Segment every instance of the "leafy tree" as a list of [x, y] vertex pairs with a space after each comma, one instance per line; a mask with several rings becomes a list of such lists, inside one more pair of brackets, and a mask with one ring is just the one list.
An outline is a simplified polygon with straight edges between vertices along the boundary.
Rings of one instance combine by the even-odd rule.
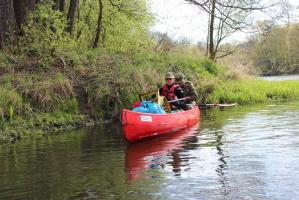
[[287, 48], [288, 60], [290, 68], [289, 71], [298, 71], [299, 69], [299, 37], [298, 39], [299, 31], [299, 25], [298, 23], [296, 24], [292, 24], [288, 29], [288, 31], [286, 37], [286, 44]]
[[72, 40], [67, 32], [65, 32], [68, 24], [61, 12], [56, 10], [52, 9], [53, 4], [48, 2], [43, 2], [36, 8], [36, 12], [32, 13], [29, 15], [26, 23], [23, 28], [23, 36], [18, 39], [19, 46], [18, 50], [30, 57], [39, 60], [37, 64], [45, 65], [50, 61], [57, 56], [59, 56], [67, 50], [76, 49], [77, 46], [75, 41]]
[[255, 66], [262, 69], [262, 74], [276, 74], [291, 73], [297, 71], [299, 68], [299, 61], [298, 57], [299, 49], [299, 41], [298, 37], [299, 31], [299, 24], [292, 24], [284, 26], [274, 25], [268, 26], [266, 22], [261, 31], [255, 38], [255, 44], [252, 49], [252, 57]]

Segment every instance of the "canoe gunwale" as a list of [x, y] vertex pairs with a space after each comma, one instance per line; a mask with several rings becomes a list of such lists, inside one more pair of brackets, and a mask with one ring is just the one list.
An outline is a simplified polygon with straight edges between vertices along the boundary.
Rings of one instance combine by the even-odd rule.
[[123, 109], [123, 113], [125, 110], [125, 112], [130, 113], [134, 113], [142, 115], [147, 115], [152, 116], [150, 115], [157, 116], [165, 116], [165, 117], [169, 115], [176, 115], [181, 114], [192, 111], [195, 109], [199, 109], [198, 106], [193, 106], [195, 107], [189, 110], [183, 111], [172, 113], [159, 114], [157, 113], [149, 113], [135, 112], [127, 109]]

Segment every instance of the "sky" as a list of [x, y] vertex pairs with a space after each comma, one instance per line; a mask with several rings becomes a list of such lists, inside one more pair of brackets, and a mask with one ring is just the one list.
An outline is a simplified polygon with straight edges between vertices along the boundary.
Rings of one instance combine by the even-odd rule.
[[[188, 4], [182, 0], [148, 0], [149, 6], [151, 11], [154, 15], [156, 19], [154, 24], [151, 30], [166, 33], [171, 37], [175, 39], [180, 39], [184, 38], [189, 40], [194, 43], [201, 42], [205, 42], [207, 33], [207, 16], [200, 10], [196, 6]], [[238, 42], [246, 40], [249, 35], [241, 32], [237, 32], [231, 37], [229, 39], [230, 42]], [[259, 20], [263, 20], [270, 19], [270, 15], [273, 13], [273, 9], [263, 13], [255, 13], [253, 18], [254, 21]], [[299, 7], [299, 0], [289, 0], [290, 3], [296, 7]], [[274, 1], [268, 0], [272, 3]]]

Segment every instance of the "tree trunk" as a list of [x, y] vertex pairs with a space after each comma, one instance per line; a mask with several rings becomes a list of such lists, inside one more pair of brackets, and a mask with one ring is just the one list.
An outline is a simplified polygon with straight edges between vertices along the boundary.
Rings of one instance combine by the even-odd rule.
[[64, 12], [65, 8], [65, 0], [59, 0], [59, 10], [62, 12]]
[[93, 46], [93, 48], [97, 48], [98, 46], [99, 40], [102, 30], [102, 26], [103, 10], [103, 4], [102, 0], [99, 0], [99, 13], [97, 27], [96, 34]]
[[209, 59], [214, 60], [215, 60], [214, 42], [214, 30], [215, 16], [215, 12], [216, 0], [212, 0], [211, 11], [210, 17], [209, 32]]
[[60, 6], [60, 0], [54, 0], [55, 4], [53, 6], [54, 11], [55, 10], [59, 10]]
[[25, 12], [26, 5], [25, 1], [15, 0], [13, 0], [14, 4], [14, 9], [16, 21], [16, 26], [17, 32], [20, 32], [21, 28], [21, 24], [25, 21], [26, 11]]
[[66, 31], [70, 33], [72, 33], [74, 25], [76, 12], [78, 4], [78, 0], [71, 0], [70, 3], [70, 5], [67, 17], [68, 23], [68, 25]]
[[209, 43], [210, 31], [210, 17], [209, 15], [208, 25], [208, 29], [206, 37], [206, 49], [205, 56], [207, 57], [209, 54], [209, 45], [210, 47]]
[[[211, 16], [209, 13], [208, 20], [208, 28], [206, 38], [206, 47], [205, 56], [208, 57], [209, 53], [209, 44], [210, 30], [210, 26]], [[209, 2], [209, 11], [211, 8], [211, 2]]]
[[14, 4], [14, 9], [16, 21], [16, 24], [17, 32], [19, 32], [21, 31], [21, 27], [24, 22], [25, 22], [28, 12], [33, 11], [35, 9], [36, 3], [38, 1], [34, 0], [13, 0]]
[[55, 0], [54, 8], [52, 9], [58, 10], [63, 13], [65, 9], [65, 0]]
[[12, 35], [15, 30], [16, 21], [13, 7], [13, 1], [11, 0], [0, 0], [0, 48], [3, 48], [4, 46], [4, 41], [8, 36]]

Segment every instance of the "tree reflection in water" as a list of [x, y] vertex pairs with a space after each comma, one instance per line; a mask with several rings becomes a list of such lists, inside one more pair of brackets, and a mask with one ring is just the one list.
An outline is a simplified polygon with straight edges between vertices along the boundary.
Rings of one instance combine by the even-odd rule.
[[220, 162], [216, 170], [216, 171], [219, 176], [219, 181], [222, 185], [223, 189], [223, 195], [228, 195], [229, 193], [229, 188], [230, 188], [228, 180], [226, 170], [229, 168], [225, 159], [226, 157], [224, 153], [223, 147], [223, 143], [222, 138], [223, 140], [223, 135], [221, 131], [217, 130], [215, 130], [216, 142], [216, 146], [217, 152], [219, 156], [219, 162]]

